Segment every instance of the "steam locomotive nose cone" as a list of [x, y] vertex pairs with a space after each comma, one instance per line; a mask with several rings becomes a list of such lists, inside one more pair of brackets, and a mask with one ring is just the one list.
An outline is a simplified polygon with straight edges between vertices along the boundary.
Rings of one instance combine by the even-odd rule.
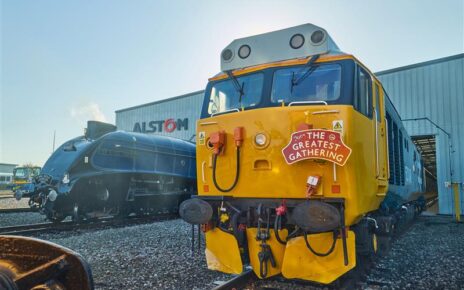
[[182, 219], [191, 224], [205, 224], [211, 219], [213, 211], [210, 204], [202, 200], [197, 198], [186, 200], [182, 202], [179, 209], [179, 213]]
[[308, 232], [320, 232], [329, 231], [335, 229], [339, 227], [341, 218], [339, 210], [334, 206], [324, 202], [311, 200], [312, 201], [306, 201], [296, 206], [292, 213], [292, 218], [299, 227]]

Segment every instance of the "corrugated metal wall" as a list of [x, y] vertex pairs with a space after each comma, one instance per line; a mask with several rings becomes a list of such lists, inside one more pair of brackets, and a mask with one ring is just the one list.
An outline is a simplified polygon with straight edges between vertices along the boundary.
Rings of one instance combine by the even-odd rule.
[[0, 173], [13, 173], [13, 169], [18, 165], [14, 164], [0, 163]]
[[[410, 136], [421, 135], [436, 135], [437, 161], [437, 171], [439, 198], [439, 214], [454, 214], [454, 200], [451, 188], [445, 187], [445, 182], [453, 181], [461, 183], [460, 187], [461, 193], [461, 212], [464, 212], [464, 196], [463, 192], [464, 172], [464, 54], [461, 54], [427, 62], [376, 73], [381, 81], [402, 119], [427, 117], [451, 134], [451, 154], [447, 135], [425, 120], [403, 122]], [[452, 177], [450, 173], [451, 167]]]
[[[129, 108], [116, 111], [116, 125], [118, 130], [131, 131], [136, 131], [141, 128], [143, 133], [154, 134], [168, 136], [186, 140], [191, 140], [196, 131], [196, 122], [200, 117], [201, 108], [203, 101], [204, 91], [199, 91], [193, 93], [164, 100]], [[184, 124], [180, 125], [178, 124], [176, 129], [172, 132], [166, 132], [162, 122], [171, 118], [175, 121], [188, 119], [188, 127], [186, 130]]]

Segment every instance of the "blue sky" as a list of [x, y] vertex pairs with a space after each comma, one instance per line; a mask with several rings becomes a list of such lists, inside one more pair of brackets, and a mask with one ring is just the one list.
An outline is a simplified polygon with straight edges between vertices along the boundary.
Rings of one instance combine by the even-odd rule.
[[0, 1], [1, 48], [0, 143], [0, 162], [22, 164], [29, 161], [42, 166], [52, 151], [53, 133], [55, 129], [57, 145], [82, 133], [88, 119], [99, 119], [114, 123], [114, 110], [204, 89], [208, 77], [219, 72], [219, 52], [233, 39], [311, 22], [326, 29], [343, 51], [354, 54], [374, 71], [378, 71], [464, 52], [464, 0], [418, 1], [140, 1], [119, 1], [115, 0], [79, 1], [44, 0], [40, 1]]

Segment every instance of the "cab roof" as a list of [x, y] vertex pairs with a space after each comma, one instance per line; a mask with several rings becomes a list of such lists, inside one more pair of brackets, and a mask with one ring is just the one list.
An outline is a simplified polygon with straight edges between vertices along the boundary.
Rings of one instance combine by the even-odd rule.
[[325, 29], [309, 23], [280, 30], [238, 39], [232, 41], [229, 45], [225, 47], [221, 53], [221, 71], [224, 72], [235, 70], [267, 63], [293, 59], [304, 58], [315, 55], [331, 54], [340, 52], [338, 47]]

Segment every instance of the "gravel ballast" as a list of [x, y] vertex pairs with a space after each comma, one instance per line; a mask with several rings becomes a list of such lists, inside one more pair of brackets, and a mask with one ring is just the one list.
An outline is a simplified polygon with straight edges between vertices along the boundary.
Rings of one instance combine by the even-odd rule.
[[210, 289], [215, 286], [214, 282], [228, 280], [232, 276], [207, 270], [204, 254], [204, 244], [199, 254], [195, 244], [195, 253], [192, 258], [190, 247], [191, 235], [191, 226], [180, 220], [173, 220], [150, 224], [103, 230], [93, 232], [75, 233], [46, 234], [37, 235], [38, 238], [45, 239], [69, 248], [81, 254], [91, 265], [95, 283], [97, 289]]
[[[200, 252], [195, 248], [196, 253], [192, 258], [190, 250], [191, 226], [180, 220], [172, 220], [163, 222], [119, 228], [42, 234], [37, 234], [38, 238], [48, 240], [67, 247], [81, 254], [91, 265], [97, 289], [211, 289], [216, 286], [215, 281], [225, 281], [233, 276], [207, 270], [203, 244]], [[419, 217], [407, 232], [396, 238], [389, 254], [385, 257], [379, 258], [368, 277], [366, 283], [359, 284], [360, 289], [464, 289], [464, 258], [464, 248], [461, 241], [464, 236], [464, 224], [456, 224], [451, 217], [435, 216], [437, 217]], [[275, 289], [322, 289], [326, 288], [291, 283], [284, 286], [280, 283], [269, 281], [258, 285]]]
[[408, 230], [394, 241], [390, 253], [376, 263], [377, 270], [371, 272], [367, 279], [382, 282], [387, 283], [379, 289], [464, 289], [464, 247], [463, 243], [464, 231], [464, 223], [456, 223], [450, 216], [421, 216], [417, 220]]
[[[44, 216], [37, 212], [32, 212], [28, 213], [6, 213], [0, 214], [0, 227], [20, 225], [30, 224], [37, 223], [41, 223], [45, 221], [45, 216]], [[28, 198], [24, 198], [19, 201], [14, 198], [0, 198], [0, 209], [28, 208]], [[0, 191], [0, 196], [12, 195], [12, 192], [8, 191]]]

